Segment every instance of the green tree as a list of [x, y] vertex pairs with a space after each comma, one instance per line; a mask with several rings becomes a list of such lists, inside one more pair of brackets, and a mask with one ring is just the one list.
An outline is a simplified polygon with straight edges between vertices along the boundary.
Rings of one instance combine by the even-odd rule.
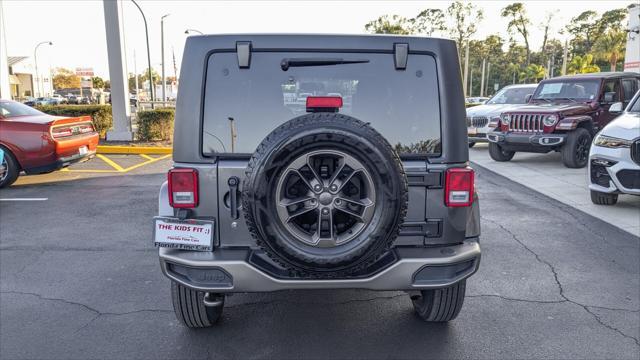
[[411, 29], [414, 33], [423, 34], [427, 36], [432, 36], [434, 33], [446, 31], [447, 29], [445, 21], [445, 16], [443, 11], [439, 9], [426, 9], [422, 11], [414, 18], [409, 19], [409, 23], [411, 24]]
[[446, 13], [452, 23], [447, 28], [450, 35], [456, 42], [458, 47], [459, 59], [464, 58], [462, 56], [464, 45], [477, 31], [477, 24], [481, 22], [484, 17], [483, 11], [470, 2], [464, 2], [457, 0], [448, 7]]
[[[151, 70], [152, 76], [152, 80], [153, 84], [157, 84], [160, 83], [161, 79], [160, 75], [153, 69]], [[148, 69], [141, 74], [140, 75], [140, 81], [144, 82], [148, 80], [149, 78], [149, 74]], [[144, 86], [142, 85], [144, 84], [140, 83], [140, 87]]]
[[61, 89], [80, 88], [81, 82], [81, 78], [78, 76], [71, 70], [64, 68], [58, 68], [53, 78], [53, 85], [55, 90]]
[[593, 59], [593, 54], [587, 54], [583, 56], [578, 55], [574, 56], [570, 63], [568, 65], [568, 71], [567, 69], [568, 74], [578, 74], [598, 72], [601, 70], [598, 65], [592, 63]]
[[612, 28], [597, 39], [594, 45], [594, 50], [597, 57], [608, 61], [610, 65], [610, 71], [616, 71], [616, 65], [619, 59], [623, 58], [626, 44], [626, 32], [613, 28]]
[[524, 4], [516, 2], [516, 3], [511, 4], [502, 9], [501, 16], [510, 19], [508, 26], [508, 31], [513, 32], [514, 30], [522, 36], [525, 44], [526, 52], [526, 64], [530, 64], [530, 57], [531, 51], [529, 43], [529, 31], [526, 27], [532, 23], [527, 16]]
[[588, 9], [572, 19], [566, 27], [568, 33], [574, 37], [570, 40], [574, 53], [581, 56], [589, 52], [593, 44], [593, 40], [596, 36], [598, 25], [597, 12]]
[[530, 64], [520, 73], [520, 81], [531, 81], [537, 84], [538, 79], [542, 79], [545, 75], [545, 69], [543, 66], [536, 64]]
[[398, 15], [382, 15], [378, 19], [371, 21], [365, 25], [365, 30], [370, 33], [377, 34], [389, 34], [408, 35], [412, 33], [411, 25], [410, 21], [406, 18]]
[[103, 89], [104, 87], [104, 81], [101, 77], [97, 76], [95, 76], [91, 78], [93, 88]]

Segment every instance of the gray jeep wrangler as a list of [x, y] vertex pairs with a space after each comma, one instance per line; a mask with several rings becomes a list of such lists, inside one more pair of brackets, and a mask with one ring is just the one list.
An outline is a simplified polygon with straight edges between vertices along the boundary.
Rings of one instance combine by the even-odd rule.
[[161, 270], [172, 282], [172, 300], [177, 318], [188, 327], [209, 327], [220, 318], [226, 295], [241, 292], [265, 292], [289, 289], [329, 289], [352, 288], [408, 291], [417, 314], [426, 321], [444, 322], [454, 319], [462, 308], [467, 278], [477, 271], [480, 258], [479, 204], [474, 188], [474, 171], [468, 167], [467, 129], [457, 50], [454, 41], [440, 39], [387, 36], [285, 35], [215, 35], [188, 37], [184, 53], [176, 111], [173, 158], [174, 164], [159, 194], [159, 216], [154, 219], [154, 244], [159, 247]]

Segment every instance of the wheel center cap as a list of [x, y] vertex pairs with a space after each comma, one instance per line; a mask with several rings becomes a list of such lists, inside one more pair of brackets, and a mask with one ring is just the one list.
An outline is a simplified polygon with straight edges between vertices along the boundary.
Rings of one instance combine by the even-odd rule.
[[327, 205], [331, 204], [333, 200], [333, 196], [331, 193], [327, 192], [324, 192], [320, 194], [318, 199], [321, 204], [326, 206]]

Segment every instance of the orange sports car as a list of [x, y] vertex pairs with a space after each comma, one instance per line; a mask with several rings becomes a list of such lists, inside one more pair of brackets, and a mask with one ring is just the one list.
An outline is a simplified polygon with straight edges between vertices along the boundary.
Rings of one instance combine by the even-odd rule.
[[0, 188], [11, 185], [18, 177], [21, 171], [28, 175], [45, 173], [57, 170], [76, 162], [86, 161], [95, 156], [99, 138], [90, 117], [86, 116], [78, 117], [61, 117], [48, 115], [23, 104], [14, 101], [0, 100]]

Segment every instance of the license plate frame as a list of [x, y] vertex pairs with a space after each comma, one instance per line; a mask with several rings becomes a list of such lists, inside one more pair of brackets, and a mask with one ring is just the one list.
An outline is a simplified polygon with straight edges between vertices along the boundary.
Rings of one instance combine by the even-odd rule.
[[[154, 247], [161, 247], [185, 250], [200, 251], [213, 251], [215, 228], [215, 222], [212, 220], [188, 219], [183, 220], [172, 217], [157, 216], [153, 218], [153, 238]], [[170, 228], [165, 227], [159, 228], [159, 225], [170, 225]], [[202, 229], [197, 231], [194, 229]], [[169, 236], [173, 237], [171, 240]]]
[[468, 128], [468, 135], [476, 135], [478, 131], [477, 128], [473, 127], [472, 128]]

